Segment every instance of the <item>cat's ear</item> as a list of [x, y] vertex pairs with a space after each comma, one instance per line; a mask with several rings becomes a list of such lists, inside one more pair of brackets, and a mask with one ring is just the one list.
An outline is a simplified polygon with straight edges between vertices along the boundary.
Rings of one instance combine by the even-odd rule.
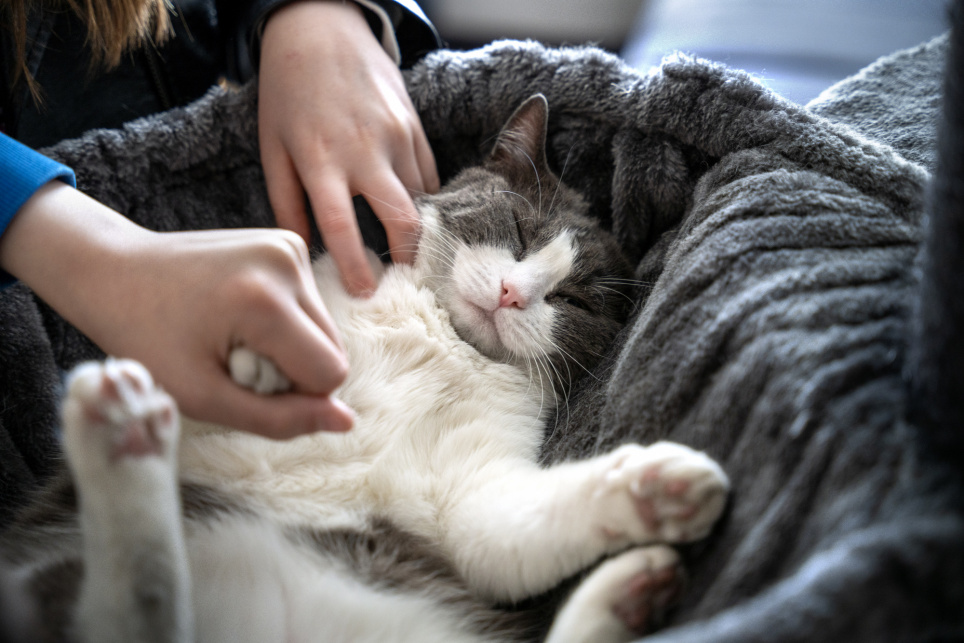
[[516, 109], [503, 128], [488, 159], [488, 163], [504, 166], [527, 173], [534, 169], [541, 175], [548, 172], [548, 164], [546, 158], [546, 144], [548, 113], [548, 101], [541, 93], [532, 96]]

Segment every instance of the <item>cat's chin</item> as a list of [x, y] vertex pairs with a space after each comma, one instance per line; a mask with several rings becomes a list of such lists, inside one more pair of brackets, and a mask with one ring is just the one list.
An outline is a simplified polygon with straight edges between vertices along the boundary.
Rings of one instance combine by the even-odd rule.
[[492, 312], [466, 299], [458, 298], [448, 306], [453, 325], [459, 337], [477, 349], [480, 353], [498, 361], [508, 361], [510, 355], [502, 341]]
[[525, 328], [526, 324], [523, 320], [513, 317], [513, 311], [501, 309], [488, 310], [467, 299], [460, 298], [448, 307], [453, 326], [460, 338], [468, 343], [485, 356], [499, 362], [523, 366], [532, 359], [547, 352], [547, 346], [530, 346], [532, 339], [525, 338], [532, 333]]

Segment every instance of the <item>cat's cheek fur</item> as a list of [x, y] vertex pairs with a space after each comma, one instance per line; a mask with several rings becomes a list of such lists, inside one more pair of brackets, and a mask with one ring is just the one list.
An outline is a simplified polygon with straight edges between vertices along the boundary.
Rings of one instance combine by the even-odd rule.
[[507, 249], [484, 246], [480, 247], [462, 246], [456, 251], [450, 278], [444, 288], [440, 290], [440, 302], [449, 312], [454, 327], [464, 340], [476, 346], [482, 353], [496, 358], [504, 356], [505, 350], [495, 322], [495, 314], [498, 309], [502, 286], [502, 277], [516, 261]]
[[552, 306], [541, 300], [524, 311], [509, 309], [501, 309], [495, 316], [495, 324], [504, 346], [515, 356], [532, 359], [547, 357], [556, 351], [551, 336], [557, 313]]
[[[455, 252], [450, 280], [440, 292], [441, 303], [451, 314], [453, 324], [462, 337], [479, 348], [485, 354], [497, 359], [504, 359], [509, 356], [519, 360], [540, 359], [554, 353], [556, 349], [552, 336], [558, 313], [546, 300], [558, 284], [569, 276], [574, 266], [576, 253], [571, 233], [565, 230], [545, 246], [517, 261], [510, 249], [490, 246], [462, 246]], [[519, 295], [516, 305], [501, 306], [500, 300], [509, 286]]]

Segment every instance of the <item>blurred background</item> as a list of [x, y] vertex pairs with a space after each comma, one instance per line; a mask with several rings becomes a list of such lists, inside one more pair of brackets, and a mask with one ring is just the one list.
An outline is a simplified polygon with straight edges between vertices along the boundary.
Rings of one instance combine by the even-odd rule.
[[533, 39], [552, 45], [593, 43], [619, 54], [631, 65], [643, 71], [659, 63], [664, 56], [678, 50], [725, 63], [749, 71], [774, 90], [799, 103], [806, 103], [833, 83], [852, 74], [884, 54], [924, 42], [946, 30], [945, 0], [421, 0], [420, 4], [452, 48], [471, 49], [500, 38]]

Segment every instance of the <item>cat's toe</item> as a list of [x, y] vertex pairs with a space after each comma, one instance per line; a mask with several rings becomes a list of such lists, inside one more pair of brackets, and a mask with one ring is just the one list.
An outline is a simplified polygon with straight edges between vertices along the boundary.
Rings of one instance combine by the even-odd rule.
[[685, 576], [677, 554], [670, 547], [657, 545], [629, 551], [609, 562], [613, 567], [612, 589], [613, 593], [611, 608], [613, 613], [629, 631], [637, 635], [644, 634], [660, 624], [667, 613], [678, 601], [685, 583]]
[[631, 500], [638, 520], [635, 526], [631, 525], [623, 530], [631, 540], [638, 542], [657, 540], [665, 542], [688, 542], [705, 537], [724, 509], [729, 487], [729, 481], [719, 465], [706, 455], [677, 443], [661, 442], [647, 447], [626, 444], [612, 454], [613, 462], [605, 477], [604, 487], [610, 492], [626, 493]]
[[257, 393], [265, 395], [287, 392], [292, 388], [291, 383], [271, 360], [245, 347], [236, 347], [231, 351], [228, 361], [229, 372], [236, 383]]
[[147, 370], [134, 360], [109, 359], [103, 362], [84, 363], [75, 368], [68, 377], [67, 392], [62, 411], [65, 446], [71, 461], [76, 463], [104, 461], [108, 464], [124, 459], [137, 459], [153, 456], [171, 459], [177, 441], [178, 425], [176, 407], [170, 396], [156, 386]]
[[652, 630], [661, 623], [668, 610], [676, 604], [685, 583], [685, 576], [677, 553], [670, 546], [654, 545], [630, 550], [604, 562], [582, 582], [559, 613], [548, 639], [549, 643], [615, 643], [633, 640]]

